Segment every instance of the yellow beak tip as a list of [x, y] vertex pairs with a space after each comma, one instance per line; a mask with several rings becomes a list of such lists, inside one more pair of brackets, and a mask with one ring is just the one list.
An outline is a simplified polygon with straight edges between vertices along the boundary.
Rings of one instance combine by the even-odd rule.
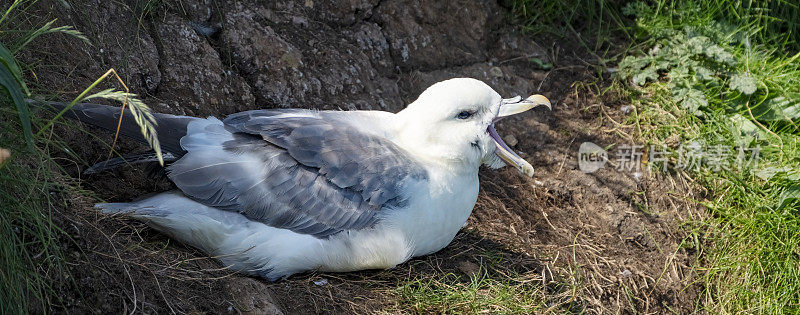
[[528, 101], [535, 104], [547, 106], [548, 108], [552, 110], [551, 102], [550, 102], [548, 98], [542, 95], [536, 94], [537, 95], [532, 95], [525, 99]]

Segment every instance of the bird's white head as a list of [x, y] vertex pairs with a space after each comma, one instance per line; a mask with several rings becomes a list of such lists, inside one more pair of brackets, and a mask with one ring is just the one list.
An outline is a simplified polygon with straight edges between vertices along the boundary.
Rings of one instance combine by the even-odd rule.
[[504, 99], [484, 82], [469, 78], [456, 78], [436, 83], [428, 88], [411, 104], [398, 114], [400, 128], [399, 132], [401, 145], [420, 157], [441, 161], [455, 168], [466, 168], [474, 172], [482, 164], [495, 168], [502, 167], [505, 163], [513, 166], [528, 176], [533, 176], [533, 167], [508, 147], [494, 128], [494, 123], [504, 117], [523, 112], [540, 105], [550, 106], [550, 102], [544, 96], [536, 95], [523, 99], [519, 97]]

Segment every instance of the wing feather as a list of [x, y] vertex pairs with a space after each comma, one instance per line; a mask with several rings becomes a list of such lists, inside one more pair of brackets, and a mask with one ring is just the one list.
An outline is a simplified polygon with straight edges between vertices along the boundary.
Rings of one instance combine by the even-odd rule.
[[251, 219], [268, 225], [322, 238], [347, 230], [358, 230], [373, 226], [387, 209], [403, 207], [410, 196], [403, 190], [413, 182], [427, 179], [427, 172], [404, 151], [389, 140], [363, 130], [347, 121], [342, 114], [304, 110], [262, 110], [235, 114], [222, 121], [212, 118], [189, 123], [187, 135], [179, 141], [187, 154], [169, 167], [169, 176], [185, 194], [204, 204], [226, 210], [239, 212]]

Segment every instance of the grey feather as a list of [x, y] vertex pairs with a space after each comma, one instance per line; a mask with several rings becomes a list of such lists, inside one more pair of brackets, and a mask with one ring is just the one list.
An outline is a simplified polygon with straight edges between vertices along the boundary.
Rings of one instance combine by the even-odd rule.
[[[86, 169], [83, 173], [87, 175], [103, 172], [120, 167], [124, 165], [130, 165], [150, 163], [159, 163], [158, 155], [154, 152], [149, 152], [147, 153], [113, 158], [97, 163]], [[163, 161], [168, 163], [177, 160], [177, 157], [172, 153], [167, 151], [162, 154]]]
[[406, 205], [409, 197], [404, 188], [414, 181], [427, 179], [427, 172], [404, 151], [389, 140], [364, 132], [337, 116], [321, 112], [298, 110], [264, 110], [234, 114], [221, 122], [213, 118], [189, 125], [187, 136], [181, 140], [181, 145], [189, 153], [169, 167], [169, 176], [184, 193], [197, 201], [210, 206], [241, 213], [249, 218], [271, 226], [323, 238], [347, 230], [357, 230], [374, 226], [383, 210], [400, 208]]
[[[64, 113], [64, 116], [111, 131], [117, 131], [120, 114], [123, 116], [122, 123], [119, 127], [120, 134], [146, 144], [146, 140], [141, 133], [141, 129], [136, 123], [131, 113], [119, 107], [88, 103], [78, 103]], [[162, 151], [171, 153], [179, 157], [185, 153], [179, 143], [180, 139], [187, 134], [187, 125], [192, 121], [200, 119], [194, 117], [155, 113], [153, 115], [156, 121], [156, 131]], [[28, 100], [30, 104], [44, 107], [59, 112], [66, 108], [68, 104], [61, 102], [44, 102]]]
[[369, 201], [372, 205], [379, 206], [400, 195], [397, 184], [411, 178], [418, 179], [427, 179], [427, 174], [408, 154], [388, 140], [362, 132], [358, 128], [339, 118], [322, 112], [291, 110], [292, 114], [305, 114], [312, 117], [275, 118], [283, 111], [275, 110], [259, 110], [234, 114], [225, 120], [226, 127], [238, 132], [261, 135], [265, 140], [284, 149], [301, 164], [318, 169], [331, 182], [342, 188], [351, 188], [362, 193], [362, 198]]

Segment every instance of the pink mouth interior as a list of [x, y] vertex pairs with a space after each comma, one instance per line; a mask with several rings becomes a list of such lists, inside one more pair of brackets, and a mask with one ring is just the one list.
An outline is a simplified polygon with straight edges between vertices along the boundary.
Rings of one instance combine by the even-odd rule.
[[515, 151], [508, 147], [507, 145], [502, 139], [499, 135], [494, 127], [494, 123], [493, 123], [488, 126], [487, 131], [492, 139], [496, 142], [496, 144], [512, 154], [515, 158], [520, 159], [522, 158], [518, 156]]

